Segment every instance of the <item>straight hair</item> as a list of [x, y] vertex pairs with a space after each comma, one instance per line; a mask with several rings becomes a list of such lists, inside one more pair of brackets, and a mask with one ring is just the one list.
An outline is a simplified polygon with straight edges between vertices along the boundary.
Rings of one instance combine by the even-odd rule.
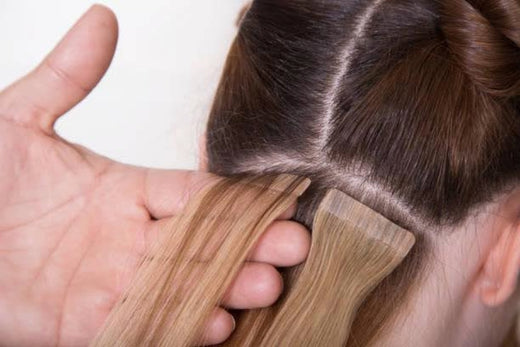
[[[520, 174], [520, 2], [513, 0], [254, 0], [241, 20], [238, 34], [231, 47], [209, 117], [206, 148], [209, 171], [227, 178], [222, 185], [185, 212], [198, 217], [179, 224], [188, 239], [209, 241], [211, 230], [225, 220], [226, 248], [230, 253], [216, 253], [220, 270], [208, 262], [209, 273], [195, 271], [200, 282], [188, 281], [191, 295], [184, 300], [170, 298], [178, 271], [190, 266], [174, 267], [192, 246], [168, 247], [160, 257], [153, 256], [149, 277], [137, 276], [136, 290], [119, 304], [96, 345], [120, 345], [134, 341], [183, 346], [194, 336], [223, 291], [259, 234], [286, 204], [302, 191], [302, 182], [296, 179], [273, 195], [253, 192], [244, 183], [266, 179], [285, 174], [308, 178], [312, 183], [299, 199], [296, 220], [311, 228], [329, 191], [339, 190], [395, 225], [414, 234], [416, 243], [402, 263], [376, 286], [362, 302], [349, 330], [350, 322], [340, 321], [336, 330], [324, 323], [318, 311], [329, 306], [316, 306], [315, 322], [310, 314], [308, 323], [320, 326], [320, 331], [345, 331], [328, 339], [305, 335], [304, 341], [294, 334], [302, 325], [282, 325], [295, 340], [289, 341], [269, 333], [278, 311], [302, 309], [307, 302], [289, 299], [306, 297], [297, 280], [307, 282], [314, 276], [328, 284], [327, 271], [351, 250], [335, 238], [332, 226], [312, 229], [314, 250], [321, 241], [331, 247], [310, 257], [306, 264], [284, 272], [286, 290], [280, 301], [271, 308], [239, 313], [237, 329], [227, 345], [256, 345], [261, 339], [286, 345], [308, 341], [327, 346], [367, 346], [385, 342], [379, 339], [388, 330], [422, 280], [430, 261], [431, 240], [466, 222], [486, 204], [517, 185]], [[226, 214], [235, 198], [251, 208], [246, 214]], [[327, 301], [347, 306], [356, 300], [353, 295], [340, 302], [341, 292]], [[177, 339], [166, 331], [184, 325]], [[351, 273], [355, 261], [344, 266], [344, 275]], [[205, 223], [202, 214], [218, 216]], [[242, 234], [233, 225], [248, 226]], [[195, 307], [198, 303], [212, 303], [199, 310]], [[126, 335], [144, 337], [140, 340], [128, 340]], [[311, 264], [331, 264], [323, 267], [312, 268]], [[365, 275], [356, 280], [370, 282]], [[156, 297], [167, 298], [157, 305]], [[360, 248], [368, 254], [371, 248]]]
[[[281, 213], [306, 189], [310, 182], [296, 176], [244, 178], [237, 180], [224, 179], [202, 192], [190, 202], [182, 215], [173, 219], [164, 236], [143, 260], [130, 288], [112, 312], [103, 330], [94, 342], [93, 346], [193, 346], [199, 344], [202, 329], [233, 279], [268, 223]], [[308, 261], [287, 297], [274, 307], [255, 312], [249, 319], [251, 323], [246, 333], [238, 333], [224, 345], [233, 346], [343, 346], [347, 340], [352, 323], [360, 305], [377, 284], [398, 266], [416, 241], [413, 235], [341, 192], [332, 190], [326, 195], [316, 213], [313, 242]]]
[[[228, 177], [241, 174], [258, 175], [288, 173], [310, 178], [312, 183], [300, 199], [296, 220], [311, 228], [317, 208], [329, 188], [342, 191], [415, 235], [417, 243], [401, 265], [378, 285], [361, 306], [352, 327], [348, 346], [367, 346], [377, 344], [383, 334], [389, 331], [415, 289], [419, 287], [432, 261], [432, 241], [468, 222], [496, 198], [518, 186], [520, 175], [520, 3], [515, 0], [254, 0], [241, 20], [237, 36], [231, 47], [207, 126], [207, 151], [209, 172]], [[255, 314], [247, 311], [238, 318], [237, 334], [248, 329], [251, 323], [242, 317]], [[288, 292], [302, 268], [294, 268], [285, 273]]]

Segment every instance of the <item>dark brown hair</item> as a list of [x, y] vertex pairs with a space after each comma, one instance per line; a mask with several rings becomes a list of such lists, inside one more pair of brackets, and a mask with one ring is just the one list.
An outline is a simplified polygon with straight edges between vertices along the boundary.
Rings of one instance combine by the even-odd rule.
[[520, 124], [519, 111], [520, 75], [520, 2], [510, 0], [255, 0], [242, 20], [237, 37], [232, 46], [210, 116], [207, 131], [207, 151], [210, 171], [222, 176], [257, 175], [288, 173], [310, 178], [313, 184], [301, 198], [296, 219], [310, 228], [316, 207], [327, 189], [335, 188], [347, 193], [417, 235], [418, 244], [403, 265], [378, 287], [362, 307], [353, 328], [350, 343], [361, 346], [369, 344], [386, 325], [411, 287], [413, 277], [424, 269], [428, 248], [428, 238], [443, 227], [455, 226], [465, 221], [473, 211], [516, 183], [520, 175]]

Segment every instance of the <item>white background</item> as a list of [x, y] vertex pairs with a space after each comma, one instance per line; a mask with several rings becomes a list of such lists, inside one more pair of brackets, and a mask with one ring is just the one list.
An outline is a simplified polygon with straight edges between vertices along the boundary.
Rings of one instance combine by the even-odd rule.
[[[78, 106], [62, 118], [57, 125], [58, 132], [68, 140], [82, 144], [101, 154], [126, 163], [159, 168], [195, 168], [197, 163], [198, 138], [203, 132], [208, 111], [229, 46], [236, 32], [235, 21], [240, 10], [247, 0], [108, 0], [99, 2], [113, 9], [119, 19], [120, 35], [115, 58], [109, 71], [98, 87]], [[36, 66], [67, 30], [95, 2], [86, 0], [0, 0], [0, 90]]]

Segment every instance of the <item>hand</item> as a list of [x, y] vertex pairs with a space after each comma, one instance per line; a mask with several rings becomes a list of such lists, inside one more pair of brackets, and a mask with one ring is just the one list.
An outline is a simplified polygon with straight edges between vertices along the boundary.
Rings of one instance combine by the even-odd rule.
[[[0, 344], [22, 346], [75, 346], [88, 344], [95, 335], [132, 277], [139, 257], [146, 251], [166, 218], [178, 213], [194, 190], [214, 178], [209, 174], [183, 171], [147, 169], [120, 164], [98, 155], [78, 145], [66, 142], [55, 133], [53, 126], [57, 118], [83, 99], [95, 86], [104, 74], [113, 56], [117, 39], [117, 22], [111, 11], [101, 6], [94, 6], [71, 30], [52, 52], [34, 71], [0, 93]], [[250, 259], [227, 293], [224, 306], [239, 309], [262, 307], [272, 304], [280, 294], [282, 286], [281, 279], [274, 266], [292, 266], [304, 260], [309, 248], [309, 234], [301, 225], [288, 221], [293, 211], [289, 211], [266, 231]], [[207, 324], [208, 344], [223, 342], [231, 333], [234, 321], [230, 314], [221, 307]]]

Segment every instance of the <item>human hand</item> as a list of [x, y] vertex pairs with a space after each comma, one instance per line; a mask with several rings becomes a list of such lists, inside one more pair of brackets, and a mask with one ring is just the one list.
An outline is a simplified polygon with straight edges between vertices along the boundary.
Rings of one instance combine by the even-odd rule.
[[[213, 179], [213, 175], [197, 172], [147, 169], [120, 164], [61, 138], [53, 130], [56, 119], [83, 99], [95, 86], [104, 74], [113, 56], [117, 40], [117, 22], [111, 11], [101, 6], [94, 6], [71, 30], [52, 52], [34, 71], [0, 93], [0, 344], [22, 346], [70, 346], [87, 345], [95, 335], [131, 279], [140, 257], [147, 250], [166, 220], [180, 211], [191, 193]], [[294, 212], [294, 207], [270, 226], [251, 255], [248, 262], [227, 292], [223, 305], [229, 308], [244, 309], [268, 306], [277, 299], [282, 289], [281, 278], [274, 266], [290, 266], [304, 261], [310, 245], [309, 234], [301, 225], [288, 220]], [[220, 307], [206, 326], [207, 345], [222, 342], [232, 333], [233, 317]]]

